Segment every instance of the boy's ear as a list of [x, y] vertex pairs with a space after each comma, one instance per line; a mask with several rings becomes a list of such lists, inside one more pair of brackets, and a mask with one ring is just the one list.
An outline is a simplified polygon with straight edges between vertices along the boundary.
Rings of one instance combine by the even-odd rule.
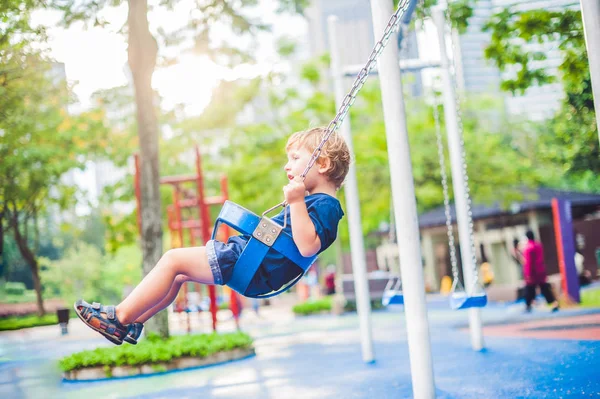
[[331, 167], [331, 160], [328, 158], [318, 159], [317, 163], [319, 167], [318, 171], [321, 173], [324, 173], [328, 171]]

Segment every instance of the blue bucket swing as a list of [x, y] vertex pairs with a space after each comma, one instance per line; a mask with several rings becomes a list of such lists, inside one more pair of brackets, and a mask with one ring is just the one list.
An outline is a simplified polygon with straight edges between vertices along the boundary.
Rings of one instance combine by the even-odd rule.
[[[260, 216], [230, 201], [226, 201], [221, 210], [216, 220], [211, 239], [216, 239], [220, 224], [226, 224], [239, 232], [251, 237], [236, 263], [231, 280], [226, 284], [231, 288], [242, 295], [253, 298], [269, 298], [280, 294], [288, 290], [300, 280], [314, 262], [317, 256], [303, 257], [296, 246], [291, 235], [286, 231], [288, 206], [284, 201], [266, 211]], [[340, 126], [362, 87], [369, 76], [370, 71], [376, 66], [376, 61], [407, 10], [408, 2], [401, 2], [389, 21], [381, 39], [376, 43], [366, 64], [357, 76], [350, 91], [344, 99], [335, 117], [328, 126], [320, 143], [314, 151], [301, 177], [303, 180], [318, 158], [322, 148], [334, 131]], [[261, 295], [249, 295], [245, 293], [253, 277], [256, 273], [267, 253], [271, 249], [278, 252], [301, 268], [303, 272], [279, 290]], [[283, 206], [284, 218], [283, 227], [265, 215]]]
[[479, 286], [479, 284], [475, 283], [470, 293], [467, 293], [462, 287], [458, 279], [455, 278], [449, 298], [449, 302], [451, 309], [456, 310], [471, 308], [480, 308], [486, 306], [487, 302], [487, 295]]
[[[279, 294], [288, 290], [300, 280], [316, 259], [316, 256], [308, 257], [303, 257], [298, 250], [291, 235], [284, 230], [287, 224], [287, 207], [283, 202], [267, 211], [261, 217], [237, 204], [227, 200], [218, 215], [211, 239], [215, 239], [221, 224], [226, 224], [241, 233], [251, 236], [235, 265], [232, 277], [227, 285], [237, 292], [248, 297], [257, 298], [268, 298]], [[266, 254], [272, 248], [300, 267], [303, 271], [295, 279], [277, 291], [261, 295], [248, 295], [244, 294]], [[284, 225], [282, 226], [265, 216], [269, 212], [284, 205]]]
[[384, 290], [382, 298], [382, 306], [397, 305], [404, 305], [404, 298], [402, 290], [402, 281], [399, 276], [395, 276], [390, 278]]

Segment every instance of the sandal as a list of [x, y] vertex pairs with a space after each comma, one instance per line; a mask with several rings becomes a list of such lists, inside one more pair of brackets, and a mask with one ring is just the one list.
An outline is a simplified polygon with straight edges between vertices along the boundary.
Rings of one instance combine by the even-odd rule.
[[124, 341], [133, 345], [135, 345], [139, 342], [137, 341], [141, 335], [144, 326], [142, 323], [136, 322], [129, 325], [129, 327], [128, 334], [124, 337]]
[[117, 345], [121, 345], [124, 339], [127, 335], [129, 331], [129, 326], [122, 325], [116, 316], [115, 306], [104, 306], [99, 303], [95, 302], [91, 305], [83, 300], [79, 300], [74, 304], [74, 308], [77, 315], [87, 326], [101, 334], [111, 342]]

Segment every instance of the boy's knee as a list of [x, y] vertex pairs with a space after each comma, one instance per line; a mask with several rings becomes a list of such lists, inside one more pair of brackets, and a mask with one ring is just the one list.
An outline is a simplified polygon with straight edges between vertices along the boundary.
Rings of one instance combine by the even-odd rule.
[[176, 276], [175, 281], [176, 284], [182, 284], [191, 281], [191, 280], [188, 276], [180, 274]]
[[164, 253], [161, 259], [161, 263], [162, 263], [164, 267], [175, 269], [177, 268], [180, 262], [178, 260], [179, 256], [178, 255], [178, 249], [171, 249]]

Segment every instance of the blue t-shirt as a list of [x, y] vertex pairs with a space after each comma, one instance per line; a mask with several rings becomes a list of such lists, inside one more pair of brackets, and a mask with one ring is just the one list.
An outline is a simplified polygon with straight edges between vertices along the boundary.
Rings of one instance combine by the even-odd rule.
[[[255, 295], [262, 294], [277, 290], [295, 278], [302, 273], [302, 269], [274, 249], [270, 249], [264, 259], [248, 288], [245, 295]], [[327, 249], [335, 240], [337, 236], [338, 224], [344, 214], [339, 201], [330, 195], [322, 193], [317, 193], [304, 197], [308, 213], [315, 227], [316, 232], [321, 242], [321, 248], [318, 254]], [[250, 238], [249, 234], [229, 238], [228, 243], [237, 242], [243, 248]], [[288, 205], [287, 216], [287, 225], [284, 231], [292, 235], [290, 212]], [[271, 219], [283, 226], [284, 220], [284, 210]]]

